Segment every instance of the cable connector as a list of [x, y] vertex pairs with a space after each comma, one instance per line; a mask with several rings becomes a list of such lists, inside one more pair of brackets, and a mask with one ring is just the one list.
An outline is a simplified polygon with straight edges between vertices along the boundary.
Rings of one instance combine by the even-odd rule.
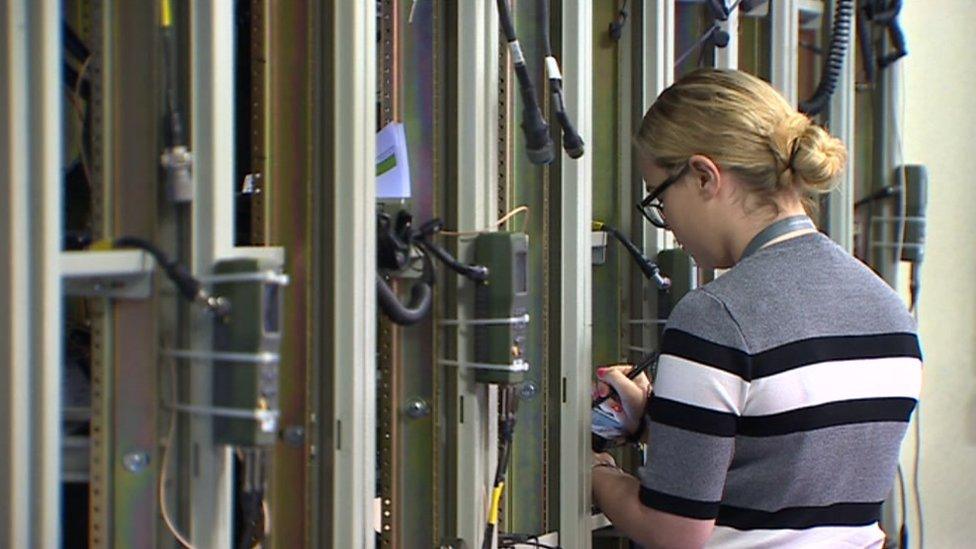
[[172, 202], [179, 203], [191, 202], [193, 198], [192, 171], [193, 159], [192, 153], [183, 145], [166, 148], [160, 158], [160, 162], [166, 173], [167, 196]]
[[646, 278], [653, 281], [659, 290], [668, 290], [671, 286], [671, 280], [667, 277], [663, 275], [658, 265], [643, 255], [636, 245], [632, 242], [617, 229], [601, 221], [593, 220], [591, 223], [591, 230], [597, 231], [601, 231], [609, 233], [622, 244], [636, 263]]
[[208, 310], [212, 315], [219, 317], [223, 317], [229, 314], [231, 309], [230, 303], [226, 298], [219, 296], [214, 296], [202, 288], [197, 293], [193, 301], [198, 303]]
[[134, 248], [141, 249], [152, 255], [164, 272], [174, 285], [179, 293], [187, 300], [201, 305], [210, 313], [218, 317], [224, 316], [230, 312], [231, 305], [229, 301], [222, 297], [218, 297], [209, 293], [201, 282], [191, 274], [187, 268], [175, 260], [171, 260], [159, 247], [147, 240], [139, 237], [124, 236], [116, 239], [113, 244], [115, 248]]

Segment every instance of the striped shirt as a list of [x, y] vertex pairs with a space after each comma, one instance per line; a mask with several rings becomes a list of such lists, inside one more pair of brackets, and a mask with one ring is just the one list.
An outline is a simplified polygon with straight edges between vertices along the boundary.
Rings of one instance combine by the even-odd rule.
[[648, 459], [641, 471], [640, 502], [656, 510], [699, 519], [717, 519], [708, 547], [880, 547], [884, 537], [878, 525], [881, 504], [890, 491], [896, 470], [899, 448], [921, 389], [921, 355], [914, 322], [899, 297], [865, 266], [820, 233], [804, 235], [762, 248], [714, 281], [687, 294], [673, 310], [662, 337], [660, 362], [648, 408]]

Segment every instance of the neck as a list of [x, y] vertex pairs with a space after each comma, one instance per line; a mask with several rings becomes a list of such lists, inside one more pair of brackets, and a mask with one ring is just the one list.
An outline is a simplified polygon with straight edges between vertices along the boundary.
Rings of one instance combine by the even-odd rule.
[[[747, 246], [761, 231], [777, 221], [799, 215], [807, 215], [801, 204], [797, 203], [786, 207], [781, 206], [778, 214], [772, 217], [762, 216], [756, 218], [748, 217], [742, 220], [741, 228], [732, 234], [731, 251], [736, 264], [740, 261]], [[803, 229], [783, 235], [767, 243], [764, 247], [812, 232], [812, 229]]]

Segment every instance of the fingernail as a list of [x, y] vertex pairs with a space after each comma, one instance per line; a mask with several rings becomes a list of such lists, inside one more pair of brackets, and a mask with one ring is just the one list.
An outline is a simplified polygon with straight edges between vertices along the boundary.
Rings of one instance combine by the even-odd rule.
[[597, 377], [599, 378], [603, 378], [606, 372], [606, 368], [598, 368], [596, 372]]
[[615, 403], [612, 407], [612, 409], [616, 412], [620, 412], [622, 411], [622, 407], [620, 405], [616, 404]]
[[604, 386], [602, 386], [598, 388], [598, 393], [600, 397], [606, 396], [609, 392], [608, 388]]

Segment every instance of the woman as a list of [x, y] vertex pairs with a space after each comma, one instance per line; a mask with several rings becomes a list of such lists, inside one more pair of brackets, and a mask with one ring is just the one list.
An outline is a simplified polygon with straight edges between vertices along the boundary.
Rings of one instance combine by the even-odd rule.
[[648, 444], [647, 460], [637, 479], [616, 468], [608, 454], [596, 455], [592, 473], [593, 500], [616, 526], [644, 547], [881, 547], [884, 536], [877, 524], [881, 504], [892, 486], [900, 445], [920, 390], [921, 357], [913, 320], [896, 294], [866, 267], [818, 232], [807, 214], [817, 195], [830, 191], [846, 161], [844, 145], [794, 109], [767, 83], [737, 70], [702, 70], [689, 75], [663, 92], [645, 116], [635, 141], [649, 195], [640, 206], [650, 222], [669, 229], [702, 268], [731, 269], [683, 298], [671, 314], [663, 335], [653, 395], [646, 379], [627, 380], [625, 366], [598, 370], [600, 394], [615, 388], [632, 430], [642, 429]]

